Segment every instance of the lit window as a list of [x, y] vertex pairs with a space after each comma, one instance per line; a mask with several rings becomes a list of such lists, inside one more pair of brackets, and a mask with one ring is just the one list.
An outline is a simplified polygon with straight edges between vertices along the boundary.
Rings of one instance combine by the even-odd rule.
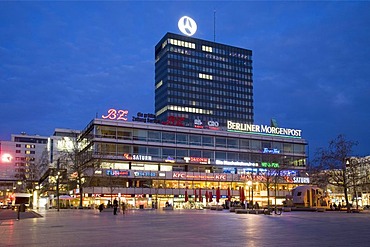
[[208, 52], [213, 52], [213, 48], [208, 46], [202, 45], [202, 50]]
[[198, 77], [199, 75], [199, 78], [203, 79], [212, 80], [213, 78], [213, 76], [211, 75], [199, 73]]
[[162, 49], [167, 45], [168, 41], [167, 40], [163, 42], [162, 45]]
[[162, 80], [156, 84], [156, 89], [162, 86], [163, 85], [163, 81]]

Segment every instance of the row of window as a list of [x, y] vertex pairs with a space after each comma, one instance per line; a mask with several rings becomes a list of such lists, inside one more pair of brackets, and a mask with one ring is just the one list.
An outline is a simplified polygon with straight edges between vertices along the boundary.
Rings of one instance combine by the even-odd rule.
[[[218, 65], [213, 63], [207, 62], [205, 62], [200, 65], [193, 63], [191, 63], [193, 59], [189, 58], [180, 60], [174, 59], [169, 59], [166, 64], [170, 67], [178, 68], [188, 70], [200, 71], [206, 73], [210, 73], [210, 74], [226, 76], [237, 78], [241, 78], [242, 76], [241, 75], [247, 74], [252, 75], [252, 70], [251, 68], [236, 66], [227, 65], [221, 66], [216, 66]], [[189, 63], [183, 60], [188, 60], [191, 62]], [[157, 68], [158, 67], [162, 66], [159, 64], [157, 64]], [[170, 58], [174, 56], [170, 55], [169, 55]]]
[[[185, 46], [187, 42], [183, 43], [185, 44], [178, 45], [176, 45], [181, 47], [177, 47], [171, 46], [169, 49], [170, 51], [186, 55], [189, 55], [199, 57], [204, 57], [211, 58], [215, 60], [231, 63], [233, 61], [248, 62], [248, 64], [251, 60], [251, 55], [234, 52], [212, 53], [212, 47], [206, 46], [202, 46], [202, 47], [201, 51], [199, 51], [194, 47], [194, 48], [189, 46], [187, 47]], [[165, 51], [169, 51], [166, 47]], [[246, 52], [250, 53], [249, 51]], [[180, 48], [183, 47], [185, 48]], [[189, 48], [191, 49], [186, 49]]]
[[241, 59], [250, 60], [251, 58], [251, 51], [247, 50], [243, 52], [240, 51], [238, 52], [235, 51], [235, 47], [234, 49], [230, 47], [224, 46], [223, 45], [223, 48], [218, 47], [221, 45], [217, 44], [214, 44], [215, 47], [209, 46], [211, 45], [197, 44], [181, 40], [170, 38], [169, 38], [162, 43], [162, 49], [166, 47], [168, 43], [169, 44], [194, 49], [199, 48], [203, 51], [218, 54], [225, 56], [236, 57]]
[[[201, 80], [197, 78], [183, 77], [165, 74], [163, 74], [161, 78], [169, 76], [168, 77], [169, 80], [177, 82], [181, 82], [185, 84], [192, 84], [196, 85], [200, 87], [224, 89], [227, 89], [235, 91], [244, 92], [246, 88], [248, 88], [252, 89], [253, 85], [253, 84], [252, 80], [247, 80], [249, 81], [230, 78], [215, 76], [213, 76], [213, 80], [212, 81], [206, 80]], [[161, 85], [156, 87], [158, 88], [164, 83], [161, 79], [158, 84]]]
[[[216, 97], [210, 96], [209, 95], [207, 99], [202, 97], [189, 99], [184, 99], [186, 96], [179, 93], [175, 95], [177, 97], [168, 97], [168, 103], [175, 106], [174, 110], [180, 106], [182, 110], [186, 106], [191, 106], [202, 109], [212, 109], [212, 113], [209, 114], [213, 114], [220, 116], [232, 116], [237, 118], [235, 114], [246, 113], [253, 113], [253, 102], [249, 101], [244, 101], [232, 99], [225, 99], [225, 101], [220, 101], [220, 99]], [[197, 113], [208, 114], [207, 112], [194, 112]], [[243, 117], [238, 119], [244, 119]]]
[[166, 148], [156, 147], [136, 146], [120, 144], [98, 143], [95, 147], [96, 154], [118, 156], [123, 158], [128, 155], [134, 155], [151, 156], [151, 159], [174, 160], [185, 162], [185, 157], [198, 157], [210, 159], [211, 164], [215, 164], [215, 160], [241, 162], [249, 162], [253, 163], [268, 162], [272, 162], [271, 159], [274, 158], [273, 162], [288, 164], [294, 166], [305, 166], [305, 158], [302, 157], [284, 156], [284, 159], [279, 156], [271, 157], [271, 155], [259, 153], [248, 153], [232, 152], [214, 151], [194, 149]]
[[18, 161], [35, 161], [35, 157], [15, 157], [15, 160]]
[[[35, 151], [27, 150], [26, 151], [25, 149], [24, 154], [35, 154]], [[16, 150], [16, 153], [19, 153], [17, 154], [21, 153], [21, 150]]]
[[199, 73], [199, 75], [198, 75], [200, 79], [213, 80], [213, 76], [208, 74]]
[[188, 41], [179, 40], [170, 38], [166, 40], [162, 43], [162, 48], [166, 47], [167, 44], [171, 44], [174, 45], [188, 48], [195, 49], [195, 43], [187, 42]]
[[15, 137], [14, 140], [14, 142], [35, 143], [43, 144], [47, 144], [48, 139], [42, 139], [30, 137]]
[[[244, 119], [252, 114], [253, 114], [253, 110], [252, 106], [248, 103], [243, 103], [224, 105], [226, 104], [217, 104], [204, 102], [201, 102], [194, 104], [194, 107], [184, 107], [184, 105], [189, 105], [194, 102], [190, 100], [179, 99], [173, 98], [168, 99], [169, 106], [162, 110], [169, 110], [200, 114], [213, 115], [216, 120], [219, 117], [228, 117], [238, 119]], [[165, 111], [157, 113], [158, 116]], [[210, 99], [210, 102], [215, 102]], [[239, 116], [238, 114], [243, 114]], [[212, 98], [214, 97], [209, 97]]]
[[204, 89], [210, 89], [220, 91], [227, 91], [232, 92], [247, 93], [252, 92], [252, 86], [248, 85], [248, 83], [246, 83], [240, 84], [233, 80], [231, 80], [226, 83], [218, 83], [220, 82], [202, 80], [194, 79], [183, 77], [175, 77], [173, 78], [175, 79], [170, 81], [167, 86], [170, 88], [179, 88], [183, 89], [184, 86], [193, 86], [197, 88]]
[[193, 107], [186, 107], [182, 106], [168, 105], [168, 110], [178, 111], [185, 112], [193, 113], [204, 114], [212, 115], [213, 113], [213, 111], [211, 110], [204, 109]]
[[177, 144], [200, 146], [208, 148], [213, 148], [217, 147], [238, 149], [242, 152], [246, 150], [261, 151], [265, 149], [275, 149], [285, 153], [290, 153], [305, 154], [305, 144], [285, 142], [270, 141], [247, 139], [242, 139], [230, 138], [214, 136], [202, 135], [179, 133], [138, 129], [104, 126], [96, 126], [96, 135], [100, 137], [117, 139], [136, 140], [151, 142]]
[[16, 165], [14, 166], [18, 167], [22, 167], [31, 166], [29, 165], [33, 166], [35, 164], [33, 163], [28, 163], [18, 162], [14, 164]]
[[[183, 100], [173, 100], [174, 103], [178, 102], [181, 104], [177, 105], [169, 105], [162, 108], [160, 110], [156, 112], [156, 116], [158, 116], [162, 114], [167, 111], [184, 112], [188, 113], [192, 113], [204, 115], [213, 115], [213, 118], [218, 120], [218, 121], [222, 120], [218, 118], [223, 118], [227, 120], [226, 118], [240, 119], [251, 120], [253, 119], [253, 109], [251, 108], [240, 107], [230, 106], [222, 106], [222, 108], [219, 112], [218, 110], [212, 110], [194, 107], [186, 107], [182, 106], [187, 101]], [[222, 109], [228, 109], [233, 110], [233, 112], [230, 112], [226, 110], [224, 112]], [[172, 100], [168, 102], [172, 104]]]
[[232, 68], [226, 75], [226, 72], [224, 68], [218, 68], [210, 67], [211, 65], [198, 66], [198, 65], [186, 63], [181, 61], [175, 60], [169, 60], [167, 64], [175, 68], [181, 68], [187, 70], [193, 70], [216, 75], [220, 75], [233, 77], [235, 78], [240, 77], [239, 74], [252, 74], [251, 69], [247, 68], [238, 67]]
[[173, 95], [179, 98], [183, 98], [187, 99], [192, 98], [199, 100], [210, 100], [210, 97], [215, 97], [216, 101], [220, 103], [225, 102], [223, 103], [228, 103], [244, 105], [246, 101], [252, 102], [253, 97], [252, 93], [252, 89], [246, 89], [247, 93], [240, 93], [236, 91], [222, 90], [194, 86], [174, 83], [169, 83], [168, 86], [169, 90], [168, 91], [168, 95]]
[[[167, 54], [168, 58], [174, 58], [180, 60], [197, 64], [210, 66], [220, 68], [234, 70], [245, 71], [245, 68], [252, 69], [252, 61], [248, 61], [232, 58], [233, 59], [224, 58], [210, 54], [206, 54], [202, 52], [197, 52], [189, 50], [171, 48], [170, 51], [171, 53]], [[232, 66], [236, 64], [236, 67]]]
[[213, 52], [213, 48], [209, 46], [202, 45], [202, 51], [211, 52]]
[[[231, 72], [229, 72], [220, 70], [211, 78], [207, 78], [209, 80], [215, 80], [215, 82], [217, 78], [221, 77], [234, 78], [239, 79], [252, 81], [252, 74], [242, 74]], [[177, 69], [170, 67], [168, 67], [167, 72], [174, 75], [181, 76], [194, 77], [196, 80], [196, 78], [200, 78], [199, 75], [198, 70], [192, 70], [192, 71], [185, 69], [181, 68]], [[220, 77], [214, 77], [216, 76], [216, 75]], [[204, 79], [206, 79], [205, 78], [201, 78]]]
[[[167, 65], [176, 68], [181, 68], [187, 70], [191, 70], [200, 71], [205, 73], [214, 74], [222, 74], [221, 70], [217, 68], [211, 67], [210, 68], [211, 65], [206, 66], [208, 65], [200, 66], [195, 64], [187, 63], [182, 61], [174, 60], [168, 60]], [[236, 77], [237, 74], [234, 72], [237, 71], [244, 74], [249, 73], [251, 74], [251, 72], [247, 72], [250, 70], [246, 68], [234, 67], [236, 68], [231, 70], [230, 74], [232, 77]]]
[[[26, 148], [30, 148], [34, 149], [36, 146], [33, 144], [25, 144], [24, 147]], [[16, 147], [21, 148], [21, 144], [16, 144]]]

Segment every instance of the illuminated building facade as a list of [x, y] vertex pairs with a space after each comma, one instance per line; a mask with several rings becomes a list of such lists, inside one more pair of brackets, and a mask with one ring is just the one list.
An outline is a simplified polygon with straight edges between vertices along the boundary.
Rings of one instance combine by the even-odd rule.
[[[92, 167], [85, 172], [86, 178], [84, 187], [85, 205], [105, 203], [113, 197], [118, 197], [130, 207], [134, 208], [161, 207], [168, 201], [177, 208], [184, 208], [196, 204], [224, 203], [229, 197], [233, 201], [242, 200], [240, 192], [243, 191], [245, 201], [254, 200], [263, 205], [267, 205], [267, 193], [266, 178], [270, 175], [278, 175], [276, 182], [277, 198], [280, 205], [290, 190], [299, 184], [309, 183], [309, 179], [305, 174], [307, 157], [305, 140], [292, 135], [287, 135], [289, 129], [279, 130], [285, 135], [263, 133], [259, 132], [249, 133], [235, 132], [231, 125], [229, 131], [203, 129], [137, 122], [129, 122], [116, 120], [94, 119], [81, 133], [78, 141], [82, 149], [81, 156], [85, 167]], [[274, 195], [273, 189], [270, 185], [270, 195]], [[259, 130], [255, 125], [254, 129]]]
[[40, 160], [44, 151], [45, 151], [48, 138], [46, 137], [35, 135], [28, 135], [25, 133], [20, 134], [11, 134], [11, 141], [0, 141], [0, 157], [1, 155], [0, 164], [0, 203], [8, 204], [10, 201], [10, 195], [15, 192], [24, 192], [27, 190], [27, 186], [32, 186], [32, 184], [38, 180], [39, 175], [37, 167], [40, 163]]
[[9, 179], [24, 180], [29, 179], [37, 174], [32, 174], [33, 168], [36, 167], [38, 162], [42, 155], [45, 150], [48, 139], [49, 138], [36, 135], [28, 135], [24, 133], [20, 134], [11, 134], [11, 141], [2, 141], [2, 147], [1, 154], [9, 154], [10, 156], [9, 162], [4, 162], [2, 159], [2, 162], [10, 164], [13, 166], [13, 171], [4, 176]]
[[222, 44], [194, 38], [171, 33], [167, 33], [155, 47], [155, 112], [158, 120], [162, 122], [168, 121], [183, 126], [192, 126], [202, 122], [205, 128], [210, 122], [210, 127], [217, 127], [224, 128], [228, 120], [233, 121], [242, 121], [246, 123], [253, 123], [254, 119], [253, 104], [252, 54], [251, 50], [244, 49]]

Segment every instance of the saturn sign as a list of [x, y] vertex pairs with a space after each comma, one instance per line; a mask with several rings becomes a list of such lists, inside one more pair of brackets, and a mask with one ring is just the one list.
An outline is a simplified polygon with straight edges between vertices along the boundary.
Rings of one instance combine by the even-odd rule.
[[188, 36], [190, 36], [194, 35], [197, 30], [197, 25], [195, 21], [191, 18], [187, 16], [183, 16], [179, 21], [178, 24], [179, 30], [184, 34]]

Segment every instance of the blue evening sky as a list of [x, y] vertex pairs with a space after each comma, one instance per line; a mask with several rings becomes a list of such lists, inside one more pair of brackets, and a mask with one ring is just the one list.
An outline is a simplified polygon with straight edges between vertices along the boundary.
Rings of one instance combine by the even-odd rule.
[[314, 1], [159, 1], [86, 1], [26, 2], [0, 1], [0, 140], [10, 140], [10, 134], [22, 132], [50, 136], [55, 128], [83, 129], [97, 115], [105, 114], [109, 108], [128, 109], [130, 118], [138, 112], [154, 113], [154, 47], [166, 32], [180, 33], [177, 27], [178, 19], [185, 15], [191, 16], [198, 24], [198, 30], [194, 37], [214, 41], [214, 10], [216, 10], [216, 42], [251, 49], [253, 53], [255, 124], [269, 124], [271, 118], [276, 118], [280, 127], [302, 129], [303, 138], [309, 142], [309, 154], [311, 158], [318, 147], [327, 147], [329, 141], [344, 133], [347, 139], [360, 142], [353, 155], [370, 155], [370, 84], [370, 2]]

